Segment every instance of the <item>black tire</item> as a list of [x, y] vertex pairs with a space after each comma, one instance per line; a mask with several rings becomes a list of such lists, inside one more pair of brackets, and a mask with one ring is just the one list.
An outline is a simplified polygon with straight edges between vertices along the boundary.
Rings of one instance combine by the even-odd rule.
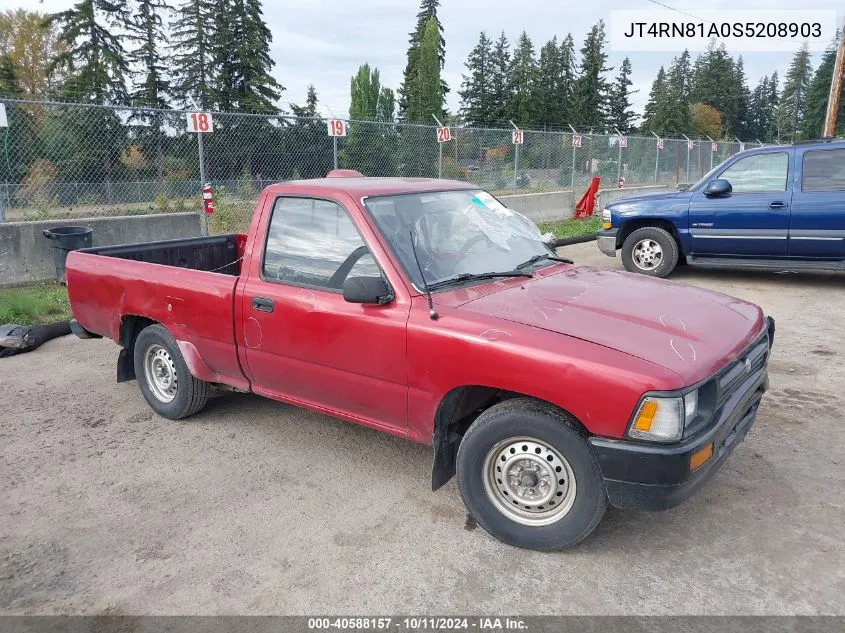
[[[160, 325], [151, 325], [142, 330], [135, 341], [134, 352], [134, 366], [137, 380], [142, 393], [152, 409], [161, 416], [173, 420], [181, 419], [197, 413], [205, 406], [208, 398], [210, 383], [195, 378], [190, 372], [174, 339], [168, 330]], [[168, 403], [156, 396], [145, 369], [145, 359], [149, 350], [160, 348], [167, 352], [175, 372], [176, 382], [175, 395]]]
[[[663, 278], [669, 275], [675, 268], [679, 259], [679, 249], [678, 244], [672, 235], [666, 230], [662, 228], [652, 226], [635, 229], [624, 241], [621, 256], [623, 265], [626, 271]], [[661, 254], [659, 263], [652, 268], [641, 266], [635, 262], [634, 250], [642, 240], [652, 240], [660, 246]]]
[[[572, 547], [588, 536], [599, 523], [607, 507], [607, 496], [598, 462], [586, 440], [586, 433], [574, 418], [549, 404], [526, 398], [517, 398], [498, 403], [481, 414], [468, 429], [460, 445], [457, 458], [458, 483], [462, 498], [470, 513], [486, 531], [501, 541], [518, 547], [539, 550], [558, 550]], [[522, 438], [532, 438], [552, 448], [564, 459], [574, 478], [566, 487], [573, 486], [574, 496], [568, 511], [548, 525], [527, 525], [506, 514], [497, 504], [505, 505], [503, 493], [494, 488], [495, 483], [488, 478], [488, 455], [499, 472], [499, 452], [513, 440], [518, 445], [527, 440]], [[545, 456], [551, 462], [551, 451]], [[532, 457], [530, 450], [525, 457]], [[504, 453], [513, 452], [506, 448]]]

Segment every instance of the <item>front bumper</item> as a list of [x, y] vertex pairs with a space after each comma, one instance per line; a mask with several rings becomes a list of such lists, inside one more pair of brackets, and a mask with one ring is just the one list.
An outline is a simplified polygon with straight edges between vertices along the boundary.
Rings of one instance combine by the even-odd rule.
[[[615, 507], [624, 509], [661, 510], [672, 508], [686, 501], [718, 471], [727, 457], [744, 438], [755, 421], [757, 410], [763, 394], [769, 388], [766, 364], [751, 373], [714, 414], [718, 419], [698, 433], [676, 444], [666, 445], [593, 437], [589, 440], [600, 465], [610, 503]], [[712, 441], [713, 453], [711, 458], [694, 471], [690, 470], [690, 457]], [[770, 346], [774, 333], [774, 323], [770, 320], [768, 337]]]
[[618, 228], [611, 228], [613, 229], [599, 231], [597, 235], [597, 243], [599, 250], [609, 256], [614, 257], [616, 256], [617, 245], [617, 236]]

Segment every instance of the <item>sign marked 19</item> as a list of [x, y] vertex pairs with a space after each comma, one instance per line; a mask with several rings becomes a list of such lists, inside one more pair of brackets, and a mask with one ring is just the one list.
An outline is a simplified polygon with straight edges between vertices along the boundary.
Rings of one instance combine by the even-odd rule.
[[211, 113], [203, 113], [192, 112], [186, 113], [187, 125], [188, 132], [200, 133], [201, 132], [213, 132], [213, 122]]
[[343, 137], [347, 136], [347, 128], [345, 120], [335, 119], [331, 119], [327, 121], [327, 125], [328, 135], [331, 137]]
[[437, 139], [438, 143], [443, 143], [451, 141], [451, 131], [449, 127], [438, 127], [437, 130]]

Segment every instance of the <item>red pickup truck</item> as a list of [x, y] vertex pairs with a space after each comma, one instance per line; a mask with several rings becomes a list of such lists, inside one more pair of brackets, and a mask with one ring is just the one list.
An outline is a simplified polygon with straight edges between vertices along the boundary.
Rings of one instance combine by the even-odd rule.
[[434, 445], [433, 490], [457, 473], [460, 492], [471, 515], [490, 533], [509, 544], [536, 549], [562, 549], [581, 541], [597, 526], [607, 506], [655, 510], [673, 507], [691, 496], [717, 469], [751, 427], [767, 383], [767, 365], [775, 324], [754, 304], [682, 284], [577, 265], [555, 255], [534, 225], [473, 184], [441, 180], [364, 178], [340, 172], [323, 179], [275, 184], [261, 192], [248, 233], [88, 249], [69, 253], [67, 283], [77, 336], [107, 336], [118, 343], [117, 381], [137, 380], [147, 402], [161, 416], [175, 420], [201, 411], [213, 385], [248, 391]]

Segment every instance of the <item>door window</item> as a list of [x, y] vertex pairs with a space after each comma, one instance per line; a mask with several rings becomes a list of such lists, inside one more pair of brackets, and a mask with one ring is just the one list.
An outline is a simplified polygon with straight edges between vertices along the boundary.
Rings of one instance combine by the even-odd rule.
[[262, 275], [265, 280], [325, 289], [339, 292], [348, 276], [380, 276], [380, 270], [346, 211], [338, 204], [324, 200], [305, 198], [281, 198], [276, 200], [273, 208], [262, 265]]
[[727, 180], [731, 183], [733, 193], [752, 193], [783, 192], [787, 189], [788, 157], [787, 152], [779, 152], [753, 155], [740, 159], [721, 174], [720, 178]]
[[837, 149], [835, 150], [813, 150], [805, 152], [803, 160], [802, 191], [808, 192], [831, 191], [845, 191], [845, 149]]

